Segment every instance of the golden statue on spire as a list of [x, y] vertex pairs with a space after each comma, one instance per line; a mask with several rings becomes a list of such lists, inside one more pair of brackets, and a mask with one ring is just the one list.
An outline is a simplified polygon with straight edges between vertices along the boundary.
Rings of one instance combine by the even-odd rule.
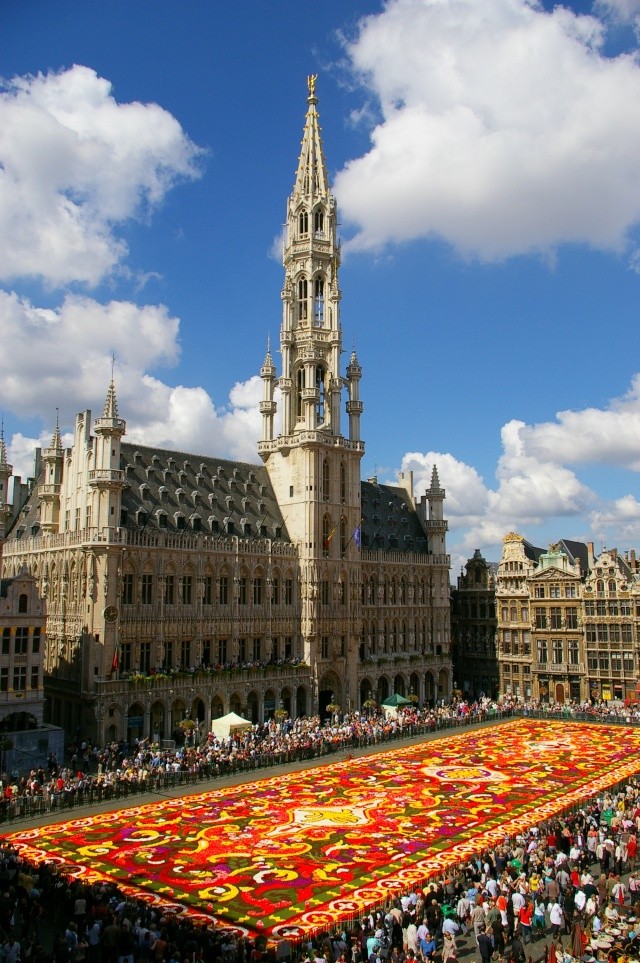
[[307, 79], [308, 85], [309, 96], [314, 97], [315, 95], [315, 85], [317, 80], [318, 74], [313, 74], [309, 75]]

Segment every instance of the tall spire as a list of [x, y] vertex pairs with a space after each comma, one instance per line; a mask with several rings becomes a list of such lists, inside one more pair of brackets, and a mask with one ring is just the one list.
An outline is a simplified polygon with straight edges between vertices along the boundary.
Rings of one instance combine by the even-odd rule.
[[59, 410], [60, 409], [56, 408], [56, 424], [54, 430], [50, 447], [51, 450], [58, 451], [62, 450], [62, 441], [60, 432], [59, 421]]
[[7, 457], [7, 453], [5, 441], [4, 430], [4, 418], [0, 423], [0, 468], [8, 467]]
[[316, 198], [324, 196], [329, 193], [329, 184], [321, 137], [321, 131], [317, 109], [318, 100], [315, 93], [315, 85], [318, 75], [310, 75], [307, 80], [308, 88], [308, 107], [294, 189], [293, 193], [307, 197], [312, 203]]

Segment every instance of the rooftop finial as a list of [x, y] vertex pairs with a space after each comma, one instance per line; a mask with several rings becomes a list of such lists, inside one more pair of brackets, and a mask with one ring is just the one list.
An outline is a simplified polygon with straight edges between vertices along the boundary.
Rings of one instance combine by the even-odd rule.
[[307, 78], [309, 97], [311, 98], [315, 98], [315, 87], [318, 76], [317, 74], [310, 74]]

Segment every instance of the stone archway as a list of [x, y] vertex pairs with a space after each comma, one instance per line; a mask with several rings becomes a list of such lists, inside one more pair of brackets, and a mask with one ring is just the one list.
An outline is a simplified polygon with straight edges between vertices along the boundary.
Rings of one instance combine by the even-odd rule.
[[131, 745], [136, 738], [140, 739], [144, 735], [143, 731], [144, 721], [144, 706], [140, 703], [136, 702], [130, 706], [127, 713], [126, 726], [127, 731], [126, 736], [127, 742]]
[[331, 715], [331, 711], [327, 711], [327, 706], [334, 704], [342, 707], [342, 684], [340, 679], [335, 671], [328, 671], [321, 679], [319, 683], [319, 692], [318, 696], [319, 706], [319, 714], [322, 723]]
[[376, 700], [379, 704], [390, 696], [390, 687], [388, 678], [383, 675], [378, 678], [377, 685], [377, 691]]
[[406, 688], [404, 676], [400, 674], [396, 674], [393, 684], [395, 694], [402, 695], [400, 696], [406, 697]]
[[307, 715], [307, 692], [306, 687], [301, 685], [297, 688], [296, 695], [296, 717], [299, 718]]
[[159, 743], [165, 737], [165, 709], [162, 701], [156, 701], [151, 705], [150, 712], [150, 728], [151, 738], [154, 743]]

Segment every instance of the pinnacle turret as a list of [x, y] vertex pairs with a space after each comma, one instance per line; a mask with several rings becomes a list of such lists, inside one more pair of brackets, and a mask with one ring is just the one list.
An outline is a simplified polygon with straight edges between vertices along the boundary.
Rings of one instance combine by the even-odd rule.
[[7, 457], [7, 452], [4, 434], [4, 426], [3, 422], [0, 426], [0, 470], [9, 470], [9, 474], [11, 474], [12, 466], [8, 464]]
[[96, 433], [100, 435], [107, 435], [120, 436], [125, 434], [126, 430], [126, 422], [119, 417], [115, 383], [112, 370], [112, 377], [108, 388], [101, 418], [96, 418], [94, 426]]
[[108, 390], [103, 410], [103, 418], [118, 419], [118, 407], [114, 381], [112, 377]]
[[63, 448], [59, 424], [59, 413], [56, 409], [56, 422], [53, 434], [51, 443], [49, 449], [57, 452], [62, 450]]

